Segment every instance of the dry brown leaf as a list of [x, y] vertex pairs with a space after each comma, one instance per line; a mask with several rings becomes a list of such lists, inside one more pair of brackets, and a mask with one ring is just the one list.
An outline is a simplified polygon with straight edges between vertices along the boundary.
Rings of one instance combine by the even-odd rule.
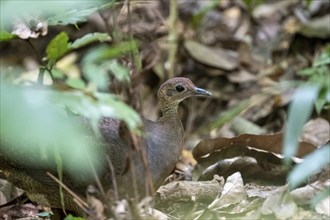
[[[271, 152], [280, 154], [282, 152], [283, 136], [283, 132], [270, 135], [259, 135], [245, 134], [232, 138], [223, 138], [209, 139], [201, 141], [193, 150], [193, 155], [197, 160], [205, 155], [219, 151], [225, 148], [236, 146], [240, 146], [245, 147], [247, 146]], [[297, 154], [298, 157], [302, 157], [310, 153], [316, 149], [315, 145], [305, 142], [300, 142], [299, 148]]]
[[241, 175], [238, 171], [227, 178], [226, 182], [220, 196], [213, 201], [208, 207], [210, 209], [217, 210], [225, 208], [233, 204], [236, 204], [243, 200], [247, 195], [244, 186], [243, 180]]
[[330, 140], [330, 126], [328, 121], [322, 118], [315, 118], [317, 119], [313, 119], [306, 123], [306, 124], [303, 129], [302, 139], [309, 142], [319, 146], [325, 143], [329, 140]]
[[228, 76], [229, 81], [235, 83], [244, 83], [254, 81], [258, 80], [257, 79], [256, 75], [254, 75], [247, 71], [247, 70], [242, 69], [236, 72], [230, 73]]
[[[208, 180], [212, 178], [215, 174], [225, 177], [229, 176], [236, 172], [240, 172], [243, 177], [246, 181], [256, 180], [266, 182], [270, 182], [273, 184], [284, 184], [286, 180], [287, 170], [282, 168], [280, 159], [276, 160], [272, 160], [271, 157], [275, 156], [268, 153], [262, 152], [257, 152], [253, 150], [248, 150], [247, 148], [246, 152], [250, 152], [250, 154], [255, 154], [254, 157], [248, 156], [240, 156], [228, 159], [222, 159], [219, 157], [214, 157], [208, 158], [208, 162], [213, 162], [215, 163], [206, 168], [202, 174], [200, 175], [198, 180]], [[201, 160], [199, 164], [202, 168], [206, 166], [205, 160]], [[227, 154], [227, 152], [220, 151], [222, 153]]]
[[204, 64], [214, 67], [219, 68], [230, 71], [236, 69], [238, 66], [238, 61], [237, 57], [233, 55], [233, 53], [228, 50], [226, 50], [219, 48], [212, 48], [201, 44], [197, 42], [193, 41], [186, 40], [184, 43], [185, 48], [194, 59]]

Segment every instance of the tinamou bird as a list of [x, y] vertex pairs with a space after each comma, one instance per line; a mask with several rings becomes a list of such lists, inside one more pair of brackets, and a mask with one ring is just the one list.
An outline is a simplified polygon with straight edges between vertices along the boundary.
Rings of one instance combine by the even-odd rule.
[[[149, 168], [153, 183], [156, 189], [162, 184], [174, 168], [181, 154], [182, 148], [184, 131], [182, 123], [178, 115], [178, 106], [180, 102], [189, 97], [194, 96], [210, 96], [211, 93], [203, 89], [196, 87], [189, 79], [181, 77], [177, 77], [164, 82], [160, 87], [158, 93], [158, 99], [162, 117], [155, 121], [144, 119], [144, 144], [147, 164]], [[145, 168], [139, 156], [133, 156], [133, 161], [128, 160], [131, 147], [120, 133], [121, 122], [119, 120], [107, 117], [102, 117], [98, 125], [98, 128], [101, 135], [99, 142], [104, 154], [102, 160], [106, 161], [106, 156], [110, 159], [115, 171], [118, 190], [121, 195], [132, 195], [132, 172], [129, 172], [129, 166], [134, 164], [136, 185], [138, 190], [144, 191], [146, 184], [146, 177]], [[0, 169], [6, 176], [9, 181], [26, 192], [29, 198], [39, 204], [47, 206], [60, 208], [62, 207], [58, 184], [45, 173], [47, 172], [56, 173], [56, 167], [51, 168], [39, 167], [32, 169], [23, 165], [17, 160], [11, 158], [4, 152], [0, 149]], [[66, 171], [64, 170], [63, 183], [67, 185], [70, 189], [78, 195], [84, 197], [88, 185], [94, 183], [93, 180], [80, 182], [65, 175]], [[105, 163], [105, 168], [99, 176], [101, 183], [106, 187], [111, 187], [113, 181], [110, 169], [108, 163]], [[77, 211], [77, 206], [69, 194], [64, 193], [65, 208], [71, 210]]]

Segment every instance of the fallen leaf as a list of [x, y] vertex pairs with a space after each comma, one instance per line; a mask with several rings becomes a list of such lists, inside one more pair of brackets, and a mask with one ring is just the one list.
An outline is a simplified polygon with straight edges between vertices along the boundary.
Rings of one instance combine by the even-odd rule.
[[[246, 148], [243, 152], [250, 155], [248, 156], [238, 156], [231, 158], [223, 159], [217, 154], [213, 154], [214, 157], [206, 158], [207, 162], [204, 160], [199, 161], [198, 167], [202, 169], [205, 167], [207, 167], [199, 177], [198, 180], [201, 181], [210, 180], [215, 175], [223, 176], [225, 178], [231, 175], [236, 172], [240, 172], [244, 179], [249, 182], [255, 180], [257, 180], [261, 182], [265, 182], [273, 184], [285, 184], [288, 171], [287, 169], [282, 168], [281, 160], [275, 156], [269, 153], [255, 151], [255, 150]], [[232, 151], [237, 152], [238, 148], [228, 148], [220, 152], [228, 157], [228, 152]], [[213, 163], [210, 166], [209, 163]]]
[[239, 70], [239, 71], [228, 74], [228, 78], [230, 82], [237, 83], [244, 83], [248, 82], [255, 81], [257, 80], [256, 75], [254, 75], [247, 71], [243, 69]]
[[[209, 139], [201, 141], [193, 150], [193, 155], [196, 160], [208, 154], [213, 153], [220, 150], [228, 147], [239, 146], [243, 147], [247, 146], [279, 154], [282, 153], [283, 137], [283, 132], [270, 135], [260, 135], [244, 134], [236, 137], [230, 138], [224, 138], [224, 137], [213, 139]], [[300, 146], [297, 155], [298, 157], [302, 157], [310, 153], [316, 149], [316, 146], [307, 142], [300, 142]]]
[[330, 196], [328, 196], [328, 197], [324, 199], [319, 203], [316, 205], [315, 209], [318, 213], [323, 214], [329, 216], [330, 216]]
[[327, 142], [330, 138], [330, 126], [328, 121], [322, 118], [315, 118], [317, 119], [313, 119], [307, 122], [303, 129], [302, 138], [304, 140], [319, 146]]
[[236, 69], [238, 66], [238, 60], [236, 56], [231, 52], [229, 50], [225, 50], [220, 48], [212, 48], [201, 44], [197, 42], [193, 41], [186, 40], [184, 43], [184, 47], [195, 60], [202, 63], [210, 66], [219, 68], [230, 71]]
[[293, 217], [297, 211], [297, 206], [295, 202], [293, 200], [290, 194], [289, 194], [287, 186], [284, 186], [273, 191], [273, 193], [268, 196], [264, 202], [261, 208], [261, 213], [264, 215], [268, 215], [273, 214], [279, 219], [289, 219]]
[[325, 39], [329, 38], [330, 34], [330, 25], [329, 27], [330, 15], [328, 14], [319, 18], [316, 18], [305, 24], [303, 24], [298, 32], [303, 35], [309, 37], [315, 37], [323, 39]]
[[243, 200], [247, 195], [244, 186], [242, 178], [240, 173], [236, 172], [227, 178], [226, 182], [222, 191], [220, 197], [216, 198], [208, 207], [210, 209], [217, 210], [225, 208], [233, 204], [236, 204]]

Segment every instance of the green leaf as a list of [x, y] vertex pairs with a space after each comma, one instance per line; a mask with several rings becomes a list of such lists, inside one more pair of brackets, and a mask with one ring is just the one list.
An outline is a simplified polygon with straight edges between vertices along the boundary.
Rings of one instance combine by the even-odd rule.
[[86, 18], [93, 13], [98, 10], [98, 7], [91, 7], [93, 8], [79, 9], [72, 9], [64, 13], [55, 15], [55, 16], [48, 18], [48, 24], [51, 25], [63, 25], [72, 24], [76, 25], [77, 22], [84, 22], [88, 19]]
[[86, 220], [83, 218], [79, 217], [75, 217], [70, 214], [68, 215], [63, 219], [66, 220]]
[[135, 132], [142, 123], [142, 120], [137, 112], [129, 106], [123, 102], [117, 99], [116, 96], [106, 93], [102, 93], [96, 92], [87, 96], [83, 91], [76, 91], [74, 92], [53, 92], [50, 94], [53, 102], [61, 104], [68, 107], [74, 113], [82, 115], [88, 118], [97, 122], [99, 118], [104, 116], [118, 119], [122, 120], [127, 124], [128, 128]]
[[301, 76], [311, 76], [316, 72], [315, 68], [305, 68], [301, 70], [299, 70], [297, 74]]
[[110, 36], [106, 33], [90, 33], [74, 41], [69, 47], [72, 49], [77, 49], [87, 45], [91, 43], [99, 41], [100, 42], [110, 41], [111, 40]]
[[16, 35], [14, 35], [6, 31], [2, 30], [0, 30], [0, 41], [6, 41], [16, 38]]
[[325, 99], [317, 99], [315, 103], [315, 108], [317, 113], [320, 114], [323, 108], [327, 102]]
[[88, 53], [84, 58], [85, 62], [96, 62], [102, 60], [115, 58], [125, 54], [131, 51], [133, 51], [137, 50], [137, 42], [133, 41], [129, 41], [125, 42], [122, 42], [118, 44], [111, 46], [112, 47], [106, 46], [102, 46], [95, 48], [94, 48], [88, 52]]
[[[91, 163], [97, 171], [101, 164], [99, 157], [102, 153], [98, 145], [81, 133], [81, 126], [74, 120], [68, 117], [64, 109], [60, 107], [65, 93], [61, 92], [55, 93], [53, 90], [27, 89], [7, 85], [1, 84], [0, 126], [1, 154], [6, 154], [23, 166], [30, 167], [37, 170], [42, 169], [56, 170], [56, 156], [60, 156], [66, 171], [83, 181], [89, 178], [93, 178]], [[82, 161], [92, 161], [90, 162], [82, 163]], [[57, 100], [54, 98], [57, 93]]]
[[231, 120], [238, 115], [250, 105], [252, 103], [248, 100], [246, 100], [241, 102], [236, 106], [235, 106], [228, 110], [222, 113], [211, 125], [211, 129], [219, 128], [221, 127], [227, 122]]
[[283, 153], [285, 157], [285, 162], [289, 162], [291, 158], [296, 155], [298, 145], [298, 141], [304, 125], [310, 116], [313, 109], [313, 105], [318, 95], [319, 90], [319, 86], [313, 85], [314, 86], [305, 86], [298, 89], [295, 94], [292, 102], [289, 107], [288, 119], [284, 136]]
[[63, 79], [65, 76], [64, 72], [61, 70], [57, 68], [53, 68], [52, 70], [52, 74], [54, 78], [59, 79]]
[[76, 24], [74, 23], [85, 21], [88, 16], [102, 6], [105, 2], [95, 0], [91, 1], [83, 0], [68, 0], [62, 1], [52, 0], [42, 1], [38, 0], [20, 1], [12, 1], [14, 0], [6, 1], [2, 0], [0, 9], [1, 23], [2, 26], [9, 27], [12, 23], [13, 19], [18, 15], [24, 19], [29, 19], [33, 16], [39, 16], [44, 18], [48, 18], [48, 25], [71, 24]]
[[296, 165], [290, 173], [288, 177], [289, 182], [289, 186], [292, 188], [296, 187], [305, 181], [310, 175], [314, 174], [319, 171], [328, 164], [330, 163], [330, 145], [328, 144], [317, 150], [305, 157], [303, 162], [299, 164]]
[[98, 89], [102, 90], [106, 90], [107, 86], [108, 86], [109, 78], [108, 74], [109, 68], [109, 61], [106, 60], [106, 61], [103, 60], [98, 63], [86, 62], [88, 63], [83, 63], [83, 75], [92, 83], [97, 86]]
[[66, 84], [71, 87], [77, 89], [84, 89], [86, 86], [85, 82], [82, 79], [78, 78], [69, 78], [66, 80]]
[[118, 63], [114, 63], [113, 59], [124, 54], [128, 52], [137, 50], [137, 45], [135, 41], [129, 41], [127, 42], [123, 42], [117, 45], [111, 46], [102, 46], [91, 49], [86, 54], [83, 58], [82, 62], [83, 70], [83, 74], [86, 78], [97, 86], [100, 90], [104, 90], [108, 86], [109, 78], [108, 74], [110, 70], [116, 78], [120, 80], [127, 80], [128, 73], [122, 65], [121, 67]]
[[320, 56], [315, 59], [313, 63], [313, 67], [322, 66], [322, 65], [326, 65], [330, 64], [330, 45], [327, 45], [327, 46], [323, 52], [322, 52]]
[[46, 51], [47, 57], [50, 63], [50, 65], [52, 65], [62, 56], [69, 50], [69, 44], [68, 42], [69, 38], [66, 32], [62, 32], [56, 36], [48, 45], [46, 49]]
[[109, 66], [109, 68], [112, 73], [112, 75], [116, 77], [119, 81], [123, 81], [128, 82], [130, 81], [130, 77], [129, 70], [125, 67], [121, 65], [116, 61], [118, 60], [111, 60]]

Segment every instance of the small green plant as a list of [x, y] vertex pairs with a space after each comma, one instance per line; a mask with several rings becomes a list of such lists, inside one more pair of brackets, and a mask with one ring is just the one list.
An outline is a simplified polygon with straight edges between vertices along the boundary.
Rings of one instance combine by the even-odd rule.
[[315, 59], [311, 67], [305, 68], [299, 71], [298, 74], [299, 75], [306, 78], [308, 83], [314, 84], [320, 86], [320, 90], [317, 98], [315, 101], [315, 108], [318, 114], [319, 113], [321, 112], [323, 108], [329, 109], [330, 105], [329, 106], [330, 100], [330, 72], [329, 68], [330, 62], [330, 44], [328, 44], [325, 48], [323, 52], [317, 57]]
[[[312, 113], [314, 104], [317, 113], [319, 113], [325, 109], [329, 109], [330, 95], [329, 86], [329, 70], [328, 66], [330, 63], [330, 45], [328, 45], [320, 55], [314, 61], [312, 67], [306, 68], [298, 72], [299, 75], [306, 77], [307, 81], [304, 85], [297, 90], [289, 107], [289, 111], [283, 146], [283, 153], [285, 157], [284, 161], [287, 166], [293, 156], [295, 156], [298, 149], [298, 140], [301, 134], [304, 125], [310, 117]], [[295, 188], [307, 180], [308, 177], [318, 172], [323, 168], [330, 165], [330, 145], [326, 144], [305, 157], [303, 162], [294, 166], [288, 177], [288, 182], [291, 189]], [[321, 199], [330, 195], [329, 186], [314, 197], [310, 202], [313, 205], [317, 204]]]

